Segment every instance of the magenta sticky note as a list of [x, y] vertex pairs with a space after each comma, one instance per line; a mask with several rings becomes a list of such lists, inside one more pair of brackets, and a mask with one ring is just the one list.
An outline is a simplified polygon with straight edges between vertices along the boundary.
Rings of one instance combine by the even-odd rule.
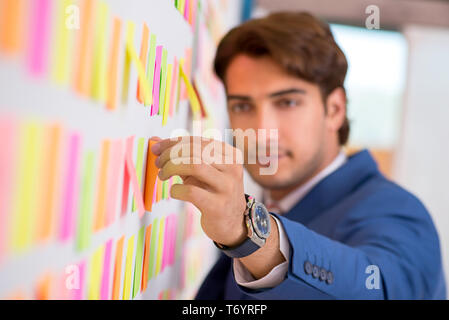
[[41, 76], [46, 71], [47, 65], [49, 32], [51, 8], [51, 0], [33, 0], [31, 6], [30, 41], [28, 49], [28, 67], [31, 74], [35, 76]]
[[108, 240], [105, 247], [104, 258], [102, 277], [101, 284], [100, 296], [102, 300], [109, 300], [110, 298], [110, 289], [109, 291], [110, 285], [110, 277], [111, 261], [112, 239]]
[[156, 49], [155, 70], [153, 86], [153, 104], [151, 110], [151, 116], [158, 114], [159, 108], [159, 98], [160, 86], [161, 68], [161, 64], [163, 47], [161, 46], [157, 46]]
[[65, 172], [65, 183], [63, 200], [61, 221], [60, 238], [62, 241], [67, 240], [73, 236], [74, 232], [74, 222], [75, 214], [77, 211], [78, 196], [79, 186], [78, 188], [79, 181], [78, 176], [80, 152], [81, 136], [77, 133], [73, 133], [69, 136], [68, 147], [67, 162]]

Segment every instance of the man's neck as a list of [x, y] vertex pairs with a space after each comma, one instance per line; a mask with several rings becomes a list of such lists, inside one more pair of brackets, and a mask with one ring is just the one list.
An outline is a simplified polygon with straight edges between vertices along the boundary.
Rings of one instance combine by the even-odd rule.
[[333, 162], [339, 154], [341, 150], [337, 149], [333, 152], [329, 153], [319, 167], [316, 168], [313, 173], [309, 175], [306, 179], [300, 181], [296, 184], [280, 189], [273, 189], [269, 190], [271, 199], [278, 201], [282, 200], [284, 198], [294, 190], [295, 190], [308, 182]]

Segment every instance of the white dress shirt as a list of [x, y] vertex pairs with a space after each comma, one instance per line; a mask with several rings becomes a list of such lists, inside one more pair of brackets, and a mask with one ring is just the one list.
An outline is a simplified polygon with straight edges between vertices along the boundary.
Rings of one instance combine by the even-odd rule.
[[[235, 279], [239, 285], [252, 289], [271, 288], [276, 286], [282, 282], [286, 276], [288, 269], [290, 253], [290, 245], [284, 229], [278, 219], [274, 216], [279, 232], [279, 236], [280, 250], [286, 261], [276, 266], [265, 276], [259, 279], [255, 279], [242, 263], [241, 263], [239, 259], [234, 259], [233, 264]], [[278, 214], [286, 213], [292, 209], [294, 205], [298, 203], [316, 184], [343, 165], [347, 159], [346, 154], [341, 150], [337, 157], [325, 168], [305, 184], [294, 190], [282, 199], [276, 203], [282, 212], [277, 212], [273, 209], [270, 209], [271, 212]], [[263, 191], [263, 196], [266, 207], [275, 202], [270, 198], [270, 193], [266, 190]]]

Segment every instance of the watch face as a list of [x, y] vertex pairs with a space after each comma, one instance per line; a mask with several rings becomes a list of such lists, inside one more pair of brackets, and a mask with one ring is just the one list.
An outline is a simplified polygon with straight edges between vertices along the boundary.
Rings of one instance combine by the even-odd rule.
[[254, 228], [258, 236], [262, 238], [267, 238], [270, 232], [270, 223], [269, 218], [270, 220], [269, 214], [266, 208], [261, 204], [256, 202], [253, 208], [252, 215], [252, 220]]

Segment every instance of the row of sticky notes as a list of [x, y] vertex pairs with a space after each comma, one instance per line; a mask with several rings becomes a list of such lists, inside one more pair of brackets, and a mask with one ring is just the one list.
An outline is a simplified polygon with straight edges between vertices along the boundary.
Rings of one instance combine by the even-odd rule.
[[[127, 300], [135, 298], [137, 294], [147, 290], [149, 280], [155, 278], [167, 268], [175, 264], [177, 243], [176, 238], [181, 234], [177, 232], [178, 224], [178, 214], [170, 214], [163, 217], [154, 219], [152, 223], [147, 226], [142, 226], [137, 233], [128, 237], [122, 236], [116, 240], [110, 239], [98, 247], [87, 257], [76, 263], [67, 265], [62, 272], [54, 272], [46, 271], [37, 278], [34, 288], [34, 299], [44, 300], [51, 299], [71, 299], [76, 300], [85, 299], [98, 300], [123, 299]], [[10, 297], [14, 295], [19, 298], [15, 291]], [[46, 270], [52, 270], [51, 266]]]
[[[109, 7], [105, 2], [97, 0], [0, 0], [0, 53], [11, 55], [23, 53], [29, 73], [36, 77], [50, 76], [56, 84], [70, 84], [77, 93], [105, 104], [108, 110], [116, 110], [120, 91], [122, 104], [127, 104], [131, 66], [137, 69], [138, 77], [137, 101], [147, 106], [151, 106], [150, 116], [161, 115], [163, 126], [177, 109], [180, 99], [192, 99], [187, 94], [185, 81], [191, 79], [192, 49], [188, 48], [183, 58], [173, 58], [173, 62], [169, 61], [167, 49], [156, 43], [156, 34], [150, 32], [148, 26], [144, 23], [139, 56], [134, 44], [135, 24], [129, 20], [125, 29], [120, 18], [111, 16]], [[119, 67], [121, 53], [124, 57], [121, 85], [119, 90]], [[187, 75], [187, 79], [181, 77], [181, 71]]]
[[158, 168], [154, 165], [155, 157], [152, 152], [147, 152], [153, 142], [143, 138], [136, 139], [132, 136], [126, 139], [107, 139], [102, 141], [99, 150], [83, 150], [83, 136], [78, 132], [66, 129], [60, 123], [44, 123], [35, 119], [19, 120], [11, 116], [0, 116], [0, 135], [3, 139], [0, 154], [0, 257], [5, 251], [14, 252], [27, 250], [34, 243], [42, 243], [52, 239], [63, 241], [72, 240], [76, 235], [76, 243], [79, 250], [85, 249], [89, 246], [91, 234], [110, 225], [119, 217], [136, 210], [141, 218], [145, 212], [151, 212], [153, 204], [170, 197], [169, 192], [172, 184], [182, 182], [178, 176], [165, 181], [158, 180]]
[[201, 8], [201, 5], [199, 0], [174, 0], [174, 5], [177, 10], [181, 13], [186, 21], [194, 28], [195, 28], [197, 19], [197, 17]]

